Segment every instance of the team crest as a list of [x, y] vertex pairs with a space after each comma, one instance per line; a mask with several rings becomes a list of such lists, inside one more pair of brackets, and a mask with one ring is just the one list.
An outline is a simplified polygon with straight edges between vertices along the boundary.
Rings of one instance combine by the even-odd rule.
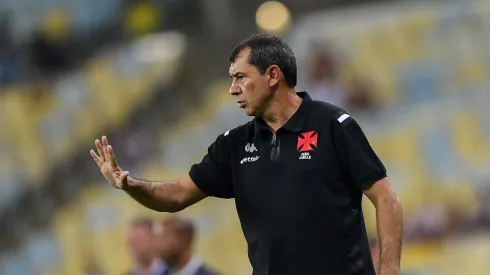
[[297, 149], [299, 152], [314, 151], [318, 146], [318, 133], [315, 131], [308, 131], [310, 132], [305, 132], [300, 134], [298, 137]]

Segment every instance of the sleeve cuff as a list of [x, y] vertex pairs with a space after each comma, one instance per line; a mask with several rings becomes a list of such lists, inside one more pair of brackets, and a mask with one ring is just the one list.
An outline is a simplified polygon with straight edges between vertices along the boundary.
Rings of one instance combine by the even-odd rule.
[[197, 173], [194, 169], [192, 169], [189, 171], [189, 175], [192, 180], [197, 187], [204, 193], [208, 196], [212, 196], [211, 192], [200, 179]]
[[363, 191], [367, 189], [371, 186], [378, 182], [379, 181], [387, 177], [387, 174], [385, 173], [381, 174], [380, 174], [377, 176], [363, 182], [360, 186], [361, 190]]

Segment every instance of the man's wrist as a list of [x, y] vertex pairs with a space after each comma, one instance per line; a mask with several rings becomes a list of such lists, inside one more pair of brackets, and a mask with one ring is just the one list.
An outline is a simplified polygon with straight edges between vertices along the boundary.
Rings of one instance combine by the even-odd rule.
[[140, 186], [141, 182], [142, 181], [135, 178], [128, 176], [127, 179], [127, 184], [124, 189], [127, 190], [131, 188], [136, 188]]
[[381, 263], [379, 267], [379, 274], [382, 275], [399, 275], [401, 271], [399, 267], [390, 266], [385, 264], [383, 264]]

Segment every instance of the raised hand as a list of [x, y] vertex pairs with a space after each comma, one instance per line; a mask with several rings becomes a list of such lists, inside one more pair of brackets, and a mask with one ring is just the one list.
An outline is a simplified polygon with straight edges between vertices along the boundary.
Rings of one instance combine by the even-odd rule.
[[102, 144], [99, 139], [95, 140], [95, 144], [98, 154], [94, 150], [90, 150], [90, 153], [96, 163], [99, 167], [102, 174], [109, 182], [114, 188], [122, 189], [126, 189], [128, 186], [127, 177], [128, 179], [129, 172], [121, 169], [117, 163], [112, 146], [108, 144], [107, 136], [102, 136]]

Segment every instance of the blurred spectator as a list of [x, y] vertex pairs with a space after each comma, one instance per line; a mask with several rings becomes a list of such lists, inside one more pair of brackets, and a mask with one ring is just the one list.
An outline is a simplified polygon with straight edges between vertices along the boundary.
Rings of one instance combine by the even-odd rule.
[[157, 255], [170, 267], [162, 275], [217, 275], [218, 273], [208, 266], [200, 259], [194, 255], [192, 248], [194, 239], [195, 231], [194, 225], [190, 220], [177, 216], [173, 216], [166, 219], [163, 222], [155, 224], [154, 231], [156, 237], [155, 246]]
[[363, 81], [360, 79], [355, 78], [350, 81], [350, 86], [347, 103], [347, 109], [354, 109], [368, 111], [374, 110], [376, 106], [372, 93], [371, 94], [372, 90], [367, 81]]
[[317, 51], [312, 54], [310, 73], [310, 82], [312, 87], [311, 94], [313, 99], [324, 101], [345, 109], [347, 98], [347, 89], [340, 80], [334, 58], [330, 52], [326, 51]]
[[326, 49], [316, 50], [312, 53], [310, 62], [311, 66], [309, 74], [310, 78], [311, 95], [313, 99], [327, 102], [345, 109], [364, 110], [371, 110], [375, 107], [373, 99], [370, 93], [370, 88], [367, 83], [355, 77], [347, 81], [341, 78], [339, 64], [333, 50], [327, 46]]
[[155, 259], [152, 246], [153, 242], [152, 226], [153, 222], [151, 219], [142, 217], [133, 220], [131, 223], [126, 236], [126, 242], [130, 256], [134, 263], [134, 267], [127, 275], [162, 275], [165, 269], [165, 264], [160, 261]]

